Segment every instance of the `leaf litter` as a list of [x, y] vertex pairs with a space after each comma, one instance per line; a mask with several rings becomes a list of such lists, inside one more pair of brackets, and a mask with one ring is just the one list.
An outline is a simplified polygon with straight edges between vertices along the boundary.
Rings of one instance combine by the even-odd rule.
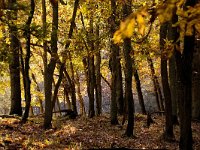
[[[53, 128], [45, 131], [42, 127], [43, 118], [39, 117], [31, 117], [26, 124], [21, 124], [19, 119], [11, 118], [0, 118], [0, 149], [24, 149], [22, 150], [31, 149], [35, 150], [42, 149], [65, 149], [63, 150], [71, 149], [75, 150], [82, 149], [100, 149], [107, 148], [107, 149], [114, 148], [145, 149], [178, 149], [179, 133], [179, 126], [174, 126], [175, 142], [166, 142], [162, 137], [164, 130], [165, 124], [164, 120], [164, 116], [158, 115], [154, 115], [153, 119], [155, 123], [151, 124], [149, 128], [146, 125], [146, 116], [139, 114], [135, 114], [135, 124], [134, 137], [124, 137], [123, 134], [125, 133], [127, 122], [123, 125], [111, 125], [110, 123], [109, 114], [104, 115], [91, 118], [83, 117], [79, 117], [73, 120], [67, 119], [60, 119], [58, 118], [53, 120]], [[193, 122], [192, 124], [194, 147], [194, 149], [200, 149], [200, 122]], [[122, 123], [122, 117], [119, 117], [119, 122]]]

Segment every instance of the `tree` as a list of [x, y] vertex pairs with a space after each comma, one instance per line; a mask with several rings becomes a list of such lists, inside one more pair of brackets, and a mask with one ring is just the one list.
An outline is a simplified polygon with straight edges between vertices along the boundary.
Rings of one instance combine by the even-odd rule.
[[133, 74], [135, 78], [136, 86], [138, 97], [139, 103], [141, 108], [141, 112], [144, 114], [146, 114], [146, 108], [145, 107], [144, 100], [141, 88], [141, 84], [137, 68], [135, 62], [134, 57], [132, 61], [133, 65]]
[[58, 51], [57, 44], [58, 38], [57, 34], [58, 28], [58, 1], [54, 0], [49, 1], [51, 2], [53, 12], [52, 21], [51, 41], [51, 56], [50, 61], [47, 65], [45, 69], [44, 76], [45, 76], [44, 78], [45, 96], [45, 111], [44, 124], [44, 128], [46, 129], [51, 128], [52, 114], [52, 89], [53, 77], [54, 71], [56, 64], [57, 58], [58, 60], [57, 53], [57, 49]]
[[[172, 118], [173, 124], [178, 124], [178, 116], [177, 111], [178, 113], [177, 107], [178, 109], [177, 100], [177, 91], [176, 74], [177, 70], [176, 68], [176, 64], [175, 53], [174, 51], [170, 59], [169, 60], [169, 72], [170, 88], [171, 93], [172, 107]], [[174, 9], [173, 11], [173, 15], [171, 20], [168, 25], [168, 40], [173, 42], [171, 43], [174, 44], [175, 44], [177, 40], [178, 36], [178, 34], [177, 27], [173, 27], [173, 23], [174, 25], [178, 20], [178, 16], [174, 13], [176, 13]], [[177, 50], [175, 46], [174, 45], [174, 50], [175, 52]]]
[[[96, 42], [95, 47], [96, 51], [97, 51], [95, 55], [96, 59], [95, 68], [96, 86], [95, 88], [96, 90], [96, 103], [97, 115], [100, 115], [102, 112], [102, 94], [101, 79], [100, 64], [101, 66], [101, 53], [99, 45], [100, 46], [99, 32], [100, 28], [99, 30], [99, 25], [100, 24], [96, 23], [96, 40], [95, 44]], [[98, 20], [100, 20], [99, 18]]]
[[[124, 72], [125, 76], [125, 99], [126, 103], [128, 106], [128, 123], [127, 128], [125, 133], [128, 137], [133, 136], [134, 124], [134, 103], [132, 91], [132, 77], [133, 73], [132, 60], [130, 54], [131, 51], [133, 51], [131, 44], [131, 39], [129, 38], [125, 38], [124, 41], [124, 45], [123, 50], [125, 62], [125, 68]], [[132, 2], [133, 1], [129, 0], [125, 3], [124, 1], [123, 6], [123, 16], [124, 18], [128, 16], [132, 12], [131, 10]]]
[[15, 0], [10, 0], [8, 3], [8, 10], [9, 8], [10, 12], [8, 12], [8, 17], [12, 22], [13, 23], [9, 24], [10, 40], [10, 56], [9, 65], [10, 75], [11, 93], [11, 105], [10, 114], [16, 114], [20, 116], [22, 115], [21, 98], [21, 94], [20, 75], [20, 70], [19, 55], [20, 43], [18, 37], [18, 33], [17, 26], [14, 22], [14, 20], [17, 20], [17, 10], [16, 5], [17, 7], [17, 1]]
[[30, 14], [27, 21], [25, 26], [25, 30], [24, 34], [26, 39], [26, 53], [24, 73], [25, 83], [24, 82], [25, 98], [26, 104], [25, 111], [23, 116], [22, 121], [26, 122], [27, 119], [29, 115], [29, 110], [31, 105], [31, 101], [30, 84], [31, 84], [29, 72], [30, 66], [29, 67], [30, 53], [31, 53], [30, 48], [31, 33], [30, 28], [31, 23], [33, 18], [35, 7], [35, 1], [33, 0], [31, 0], [31, 7]]
[[[182, 52], [180, 51], [176, 51], [176, 57], [177, 77], [177, 83], [178, 89], [177, 93], [179, 106], [180, 128], [180, 134], [179, 149], [184, 150], [188, 150], [192, 149], [192, 138], [191, 119], [191, 112], [192, 92], [192, 62], [194, 49], [195, 43], [195, 38], [194, 33], [191, 35], [184, 34], [183, 41], [184, 46]], [[196, 3], [196, 1], [194, 0], [186, 0], [185, 7], [189, 6], [193, 7]]]
[[164, 50], [165, 41], [164, 41], [167, 37], [168, 26], [168, 22], [164, 23], [163, 23], [160, 28], [160, 40], [161, 58], [161, 72], [162, 84], [163, 90], [165, 101], [165, 128], [164, 137], [166, 140], [170, 140], [174, 138], [173, 130], [172, 113], [172, 109], [171, 94], [169, 85], [168, 80], [167, 60], [167, 56], [165, 55]]
[[[117, 113], [117, 98], [116, 100], [117, 95], [116, 91], [117, 75], [117, 63], [116, 65], [117, 59], [117, 54], [119, 50], [119, 46], [118, 46], [112, 41], [111, 40], [110, 51], [111, 49], [110, 64], [111, 64], [110, 67], [112, 76], [111, 83], [111, 107], [110, 111], [111, 119], [111, 124], [116, 125], [114, 124], [118, 124]], [[115, 0], [111, 0], [111, 9], [110, 26], [110, 31], [111, 37], [112, 37], [115, 31], [117, 26], [116, 21], [116, 12], [117, 6]]]

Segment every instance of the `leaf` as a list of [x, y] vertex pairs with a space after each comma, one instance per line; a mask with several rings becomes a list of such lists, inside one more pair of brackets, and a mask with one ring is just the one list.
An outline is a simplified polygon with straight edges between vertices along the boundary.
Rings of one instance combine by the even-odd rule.
[[145, 27], [145, 23], [144, 19], [141, 14], [138, 14], [137, 17], [137, 21], [139, 29], [139, 33], [142, 35], [144, 35]]
[[115, 44], [123, 42], [122, 41], [122, 34], [120, 30], [118, 30], [114, 33], [113, 40]]
[[125, 35], [126, 36], [129, 38], [133, 35], [134, 28], [135, 24], [135, 20], [133, 19], [131, 19], [128, 24], [126, 28]]

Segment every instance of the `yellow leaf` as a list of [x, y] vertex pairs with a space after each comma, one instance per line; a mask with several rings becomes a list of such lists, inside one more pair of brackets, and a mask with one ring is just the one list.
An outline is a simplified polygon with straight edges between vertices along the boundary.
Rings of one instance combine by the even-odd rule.
[[123, 42], [122, 41], [122, 34], [120, 30], [118, 30], [114, 33], [113, 40], [115, 44]]
[[125, 37], [126, 35], [129, 39], [132, 35], [134, 30], [135, 20], [133, 19], [131, 19], [128, 24], [126, 28], [126, 30], [124, 34], [125, 34]]
[[122, 31], [126, 29], [126, 22], [122, 21], [120, 24], [120, 30]]

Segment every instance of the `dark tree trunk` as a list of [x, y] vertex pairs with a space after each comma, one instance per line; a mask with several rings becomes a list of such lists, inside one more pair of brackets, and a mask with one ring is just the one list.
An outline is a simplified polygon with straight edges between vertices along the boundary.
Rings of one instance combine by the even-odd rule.
[[200, 120], [200, 93], [199, 95], [200, 87], [200, 64], [199, 66], [200, 62], [200, 35], [197, 34], [196, 37], [195, 49], [194, 53], [193, 64], [192, 85], [192, 118], [194, 119], [196, 119]]
[[[177, 93], [178, 99], [180, 123], [180, 134], [179, 149], [184, 150], [192, 150], [193, 148], [192, 143], [193, 145], [192, 138], [191, 119], [191, 113], [192, 93], [192, 65], [193, 55], [195, 43], [195, 36], [193, 35], [191, 36], [185, 36], [184, 39], [184, 45], [183, 52], [181, 55], [180, 51], [176, 51], [176, 55], [177, 75], [177, 83], [178, 89]], [[194, 6], [196, 1], [194, 0], [187, 0], [186, 2], [186, 6]]]
[[94, 96], [96, 82], [95, 77], [96, 79], [95, 75], [95, 71], [94, 58], [94, 39], [92, 39], [90, 38], [94, 36], [93, 25], [93, 16], [91, 16], [90, 21], [90, 27], [89, 34], [87, 34], [89, 49], [88, 53], [88, 57], [87, 61], [88, 59], [87, 65], [88, 63], [88, 72], [89, 88], [89, 94], [88, 92], [89, 100], [89, 108], [88, 117], [91, 118], [95, 116], [94, 104], [95, 98], [95, 94]]
[[30, 53], [31, 55], [30, 46], [31, 34], [30, 27], [33, 17], [35, 9], [35, 1], [33, 0], [31, 0], [31, 7], [30, 14], [26, 23], [25, 29], [25, 33], [24, 34], [26, 38], [26, 50], [25, 65], [25, 69], [24, 73], [25, 77], [25, 90], [24, 88], [25, 94], [25, 99], [26, 103], [24, 115], [23, 114], [22, 121], [25, 122], [26, 122], [29, 115], [29, 113], [31, 102], [31, 95], [30, 88], [31, 84], [29, 72], [30, 66], [29, 67]]
[[[153, 83], [155, 96], [156, 96], [156, 101], [159, 112], [160, 111], [162, 110], [162, 98], [163, 100], [162, 95], [160, 88], [157, 78], [156, 73], [155, 75], [155, 70], [153, 64], [153, 62], [148, 51], [147, 51], [145, 52], [147, 57], [147, 61], [151, 71], [151, 75]], [[164, 110], [164, 105], [163, 108]]]
[[[133, 70], [132, 63], [132, 59], [130, 55], [130, 52], [133, 50], [131, 44], [131, 40], [130, 38], [126, 38], [125, 40], [124, 38], [124, 45], [123, 50], [125, 62], [125, 68], [124, 72], [125, 76], [125, 100], [128, 105], [128, 123], [127, 128], [125, 134], [125, 135], [129, 137], [133, 136], [134, 124], [134, 103], [132, 91], [132, 80]], [[128, 0], [127, 2], [123, 4], [123, 16], [124, 18], [128, 16], [132, 11], [131, 7], [132, 5], [132, 0]]]
[[[96, 108], [97, 115], [100, 115], [102, 112], [102, 95], [101, 80], [101, 74], [100, 70], [101, 60], [101, 54], [99, 46], [100, 46], [99, 33], [99, 23], [97, 23], [96, 26], [96, 39], [95, 50], [97, 51], [95, 56], [96, 58], [95, 70], [96, 82]], [[99, 20], [100, 22], [100, 19]]]
[[163, 41], [167, 38], [168, 24], [169, 23], [165, 23], [161, 25], [160, 30], [160, 41], [161, 59], [161, 72], [162, 84], [163, 90], [165, 101], [165, 131], [164, 136], [165, 140], [172, 140], [174, 137], [173, 130], [172, 113], [172, 107], [171, 94], [169, 85], [168, 80], [167, 60], [167, 56], [164, 55], [164, 46], [165, 42]]
[[58, 22], [58, 1], [55, 1], [50, 4], [52, 4], [53, 12], [52, 26], [51, 39], [51, 56], [50, 61], [45, 70], [46, 70], [44, 73], [45, 79], [44, 83], [45, 91], [45, 109], [44, 124], [44, 128], [46, 129], [51, 128], [52, 114], [52, 91], [53, 75], [56, 64], [57, 58], [57, 44], [58, 36], [57, 38]]
[[123, 92], [122, 73], [121, 65], [120, 60], [119, 51], [118, 49], [117, 56], [117, 62], [116, 60], [117, 66], [117, 85], [116, 90], [117, 94], [116, 92], [117, 104], [118, 112], [121, 116], [124, 112], [124, 101]]
[[146, 114], [146, 110], [144, 102], [144, 100], [141, 88], [141, 84], [138, 72], [136, 66], [134, 58], [133, 59], [133, 72], [136, 84], [137, 94], [138, 94], [138, 98], [141, 109], [142, 114]]
[[[115, 45], [112, 40], [110, 48], [111, 52], [110, 65], [111, 63], [110, 67], [112, 76], [111, 83], [111, 107], [110, 111], [111, 119], [111, 124], [116, 125], [114, 124], [118, 124], [117, 113], [117, 94], [116, 90], [117, 84], [117, 62], [117, 54], [119, 50], [119, 46]], [[116, 10], [117, 8], [115, 0], [111, 0], [111, 13], [110, 30], [110, 34], [112, 38], [113, 36], [113, 35], [116, 29], [117, 24], [116, 23]]]
[[[20, 116], [22, 115], [21, 99], [21, 95], [20, 76], [20, 71], [19, 54], [20, 44], [18, 39], [17, 32], [17, 26], [13, 23], [11, 23], [9, 28], [10, 36], [10, 60], [9, 64], [10, 76], [11, 96], [11, 103], [10, 114], [16, 114]], [[16, 10], [14, 11], [8, 12], [8, 16], [10, 20], [16, 20], [17, 18], [17, 12]], [[10, 0], [8, 3], [8, 7], [11, 11], [17, 5], [17, 1], [15, 0]]]
[[[177, 91], [176, 74], [177, 70], [176, 69], [176, 63], [175, 54], [174, 52], [172, 56], [169, 60], [169, 71], [170, 87], [172, 103], [172, 118], [173, 124], [178, 124], [177, 107], [178, 107], [177, 102]], [[168, 40], [172, 41], [174, 45], [176, 41], [177, 41], [178, 35], [177, 31], [177, 27], [173, 27], [172, 25], [176, 23], [178, 21], [178, 17], [175, 13], [175, 9], [174, 12], [171, 22], [169, 22], [168, 31]], [[176, 51], [176, 47], [174, 46], [174, 51]]]

